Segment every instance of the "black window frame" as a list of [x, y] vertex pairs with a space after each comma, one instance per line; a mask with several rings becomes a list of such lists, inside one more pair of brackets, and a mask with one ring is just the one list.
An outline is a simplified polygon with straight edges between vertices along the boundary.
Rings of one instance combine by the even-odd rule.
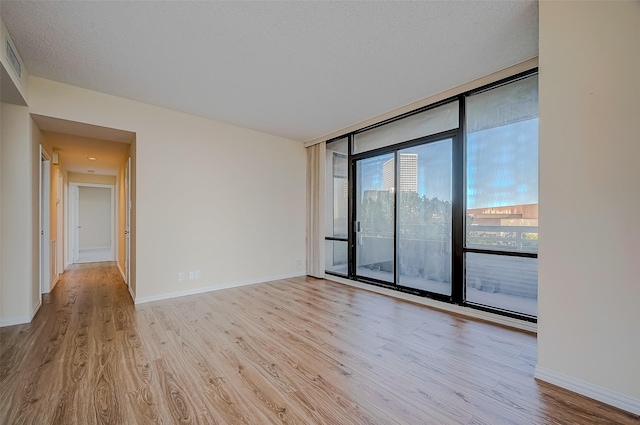
[[[326, 141], [327, 144], [347, 137], [348, 151], [348, 211], [347, 238], [324, 237], [326, 241], [346, 241], [348, 245], [348, 270], [347, 275], [325, 270], [326, 274], [437, 300], [535, 323], [537, 323], [537, 316], [532, 316], [512, 311], [466, 301], [466, 290], [464, 257], [466, 253], [473, 253], [532, 258], [538, 258], [538, 252], [526, 252], [469, 248], [465, 246], [466, 189], [467, 179], [466, 148], [466, 99], [471, 96], [538, 74], [538, 67], [533, 68], [425, 106], [339, 136]], [[394, 152], [396, 164], [395, 168], [396, 178], [399, 172], [397, 151], [415, 146], [450, 138], [452, 139], [452, 227], [451, 231], [452, 245], [451, 296], [405, 287], [395, 284], [356, 275], [355, 258], [356, 253], [354, 224], [355, 218], [356, 164], [358, 160]], [[458, 100], [459, 114], [459, 123], [458, 128], [427, 136], [405, 141], [355, 154], [353, 152], [353, 143], [355, 135], [366, 131]], [[397, 246], [398, 221], [397, 216], [397, 199], [395, 199], [394, 208], [396, 213], [394, 239], [394, 283], [398, 278], [397, 261], [398, 257]]]

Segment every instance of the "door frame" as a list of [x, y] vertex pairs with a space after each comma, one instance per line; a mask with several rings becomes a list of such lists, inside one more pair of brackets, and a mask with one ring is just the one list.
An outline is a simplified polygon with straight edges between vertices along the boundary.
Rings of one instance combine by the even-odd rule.
[[[456, 155], [462, 140], [459, 133], [460, 129], [453, 129], [408, 141], [387, 146], [356, 154], [351, 154], [352, 135], [349, 139], [350, 165], [350, 187], [349, 186], [351, 200], [349, 206], [350, 239], [349, 254], [349, 279], [387, 288], [392, 288], [400, 291], [428, 297], [434, 299], [449, 302], [454, 302], [456, 295], [456, 285], [453, 279], [458, 279], [456, 261], [460, 261], [455, 245], [456, 235], [460, 227], [455, 215], [456, 190], [459, 183], [456, 179], [456, 167], [461, 166], [461, 161], [456, 162]], [[361, 275], [357, 273], [357, 205], [356, 200], [357, 194], [357, 164], [359, 160], [371, 158], [387, 154], [394, 153], [394, 175], [397, 186], [399, 179], [399, 154], [401, 150], [437, 142], [451, 138], [452, 144], [452, 233], [451, 295], [445, 295], [424, 290], [407, 287], [399, 285], [398, 252], [398, 228], [399, 224], [398, 215], [397, 191], [394, 191], [394, 278], [393, 283]]]
[[64, 177], [62, 172], [59, 168], [57, 171], [57, 188], [56, 211], [57, 214], [56, 221], [57, 230], [56, 251], [56, 275], [62, 274], [65, 268], [64, 247], [64, 242], [65, 238], [64, 233]]
[[39, 277], [40, 299], [42, 302], [42, 295], [50, 292], [51, 285], [50, 266], [50, 210], [51, 180], [50, 176], [51, 158], [42, 145], [39, 145], [40, 160], [39, 163], [39, 242]]
[[[72, 195], [73, 188], [77, 187], [79, 192], [79, 187], [91, 187], [106, 188], [110, 190], [110, 214], [111, 218], [110, 223], [111, 244], [110, 248], [111, 254], [111, 261], [116, 261], [117, 245], [117, 229], [118, 227], [116, 185], [78, 182], [69, 182], [69, 223], [67, 235], [69, 240], [75, 237], [72, 231], [77, 230], [79, 221], [79, 196], [77, 205], [75, 202]], [[78, 243], [73, 244], [69, 243], [70, 259], [72, 264], [78, 262], [75, 252], [79, 252], [79, 236]], [[77, 220], [74, 224], [74, 219]]]
[[68, 264], [70, 265], [76, 263], [77, 259], [76, 255], [79, 237], [77, 237], [78, 219], [78, 213], [79, 207], [77, 203], [79, 202], [79, 193], [78, 196], [78, 200], [74, 200], [74, 189], [79, 190], [78, 186], [70, 183], [68, 185], [68, 213], [67, 217], [68, 221], [67, 232], [67, 236]]
[[131, 157], [128, 157], [125, 169], [125, 186], [124, 184], [125, 192], [125, 237], [125, 274], [124, 278], [126, 286], [130, 286], [131, 266], [131, 211], [132, 207], [131, 192]]
[[[397, 176], [397, 155], [396, 150], [389, 150], [373, 155], [366, 155], [352, 159], [352, 164], [351, 166], [354, 184], [352, 190], [353, 190], [352, 197], [354, 201], [353, 215], [351, 232], [353, 233], [353, 250], [352, 248], [353, 273], [352, 277], [356, 280], [371, 280], [386, 285], [397, 286], [397, 232], [397, 194], [395, 189]], [[358, 181], [359, 177], [358, 168], [358, 163], [361, 161], [381, 157], [381, 156], [392, 155], [389, 160], [393, 161], [393, 166], [394, 188], [389, 195], [393, 202], [393, 234], [392, 238], [393, 246], [393, 254], [392, 258], [393, 268], [392, 280], [388, 281], [359, 274], [358, 271], [359, 247], [363, 246], [360, 222], [358, 219], [358, 199], [362, 199], [358, 191]]]

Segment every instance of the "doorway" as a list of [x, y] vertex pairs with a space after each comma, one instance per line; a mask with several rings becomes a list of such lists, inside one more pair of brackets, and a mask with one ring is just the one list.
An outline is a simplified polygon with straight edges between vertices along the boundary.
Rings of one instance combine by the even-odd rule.
[[48, 153], [44, 150], [42, 145], [40, 145], [39, 196], [40, 203], [39, 214], [39, 221], [40, 245], [39, 256], [40, 294], [50, 293], [53, 273], [51, 272], [52, 262], [50, 257], [51, 253], [50, 238], [50, 196], [51, 192], [50, 177], [50, 168], [51, 162]]
[[115, 187], [111, 185], [80, 183], [70, 183], [70, 233], [69, 237], [71, 249], [72, 263], [85, 263], [115, 261], [115, 244], [116, 238], [115, 231], [116, 227], [115, 220]]
[[132, 208], [131, 187], [131, 157], [128, 157], [125, 169], [125, 228], [124, 232], [125, 236], [125, 269], [126, 271], [123, 277], [127, 286], [130, 286], [131, 274], [131, 212]]
[[64, 194], [64, 178], [62, 172], [58, 168], [57, 175], [56, 206], [56, 225], [57, 229], [56, 233], [57, 237], [56, 242], [56, 254], [55, 275], [57, 276], [64, 272], [64, 235], [63, 237], [64, 229], [64, 204], [63, 200]]

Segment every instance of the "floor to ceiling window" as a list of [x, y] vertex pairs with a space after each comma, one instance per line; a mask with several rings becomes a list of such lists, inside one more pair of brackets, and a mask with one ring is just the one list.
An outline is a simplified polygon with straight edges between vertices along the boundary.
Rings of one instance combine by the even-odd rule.
[[348, 272], [348, 181], [348, 138], [342, 138], [327, 144], [326, 150], [325, 215], [325, 268], [328, 272], [346, 276]]
[[532, 316], [537, 316], [538, 181], [538, 97], [537, 74], [501, 86], [469, 95], [466, 99], [466, 198], [465, 264], [466, 301]]
[[537, 316], [538, 119], [537, 88], [537, 71], [533, 70], [514, 77], [327, 142], [326, 179], [326, 273], [452, 302], [532, 320]]
[[408, 148], [399, 151], [398, 223], [399, 227], [398, 240], [398, 266], [399, 270], [398, 285], [451, 296], [452, 242], [452, 145], [453, 139], [449, 138], [431, 143]]

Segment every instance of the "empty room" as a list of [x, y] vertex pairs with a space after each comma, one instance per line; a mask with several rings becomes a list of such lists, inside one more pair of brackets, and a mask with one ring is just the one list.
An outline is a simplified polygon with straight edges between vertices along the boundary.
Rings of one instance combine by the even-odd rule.
[[0, 3], [0, 424], [636, 424], [640, 422], [640, 259], [639, 191], [640, 5], [638, 1], [148, 1], [6, 1]]

